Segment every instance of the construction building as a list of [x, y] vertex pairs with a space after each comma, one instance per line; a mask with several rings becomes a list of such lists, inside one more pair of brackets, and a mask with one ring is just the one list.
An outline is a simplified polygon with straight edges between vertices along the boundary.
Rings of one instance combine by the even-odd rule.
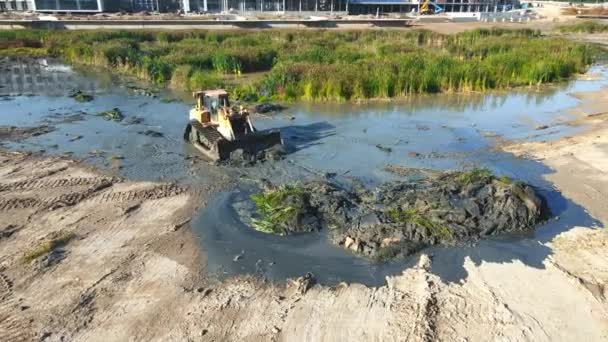
[[[405, 13], [418, 12], [421, 2], [417, 0], [185, 0], [183, 11], [188, 12], [223, 12], [234, 11], [242, 13], [251, 12], [340, 12], [351, 14]], [[439, 0], [434, 2], [448, 12], [495, 12], [499, 6], [512, 1], [498, 0]]]
[[35, 7], [34, 10], [37, 11], [45, 11], [76, 12], [104, 12], [103, 0], [34, 0]]
[[[422, 1], [414, 0], [350, 0], [349, 7], [349, 14], [366, 14], [389, 13], [405, 13], [418, 12]], [[482, 0], [437, 0], [433, 2], [440, 7], [446, 12], [492, 12], [496, 10], [500, 3], [504, 3], [504, 1]]]
[[[332, 13], [351, 14], [371, 14], [404, 13], [418, 12], [421, 5], [421, 0], [0, 0], [0, 11], [21, 11], [56, 12], [86, 12], [91, 13], [124, 11], [129, 12], [139, 12], [143, 11], [156, 12], [211, 13], [221, 13], [232, 12], [244, 14], [255, 12], [285, 12], [316, 13], [320, 15]], [[501, 11], [507, 4], [511, 4], [513, 0], [437, 0], [433, 2], [445, 12], [490, 12]]]
[[55, 12], [82, 12], [86, 13], [97, 12], [104, 12], [103, 0], [0, 0], [0, 12], [22, 11]]
[[32, 2], [34, 0], [0, 0], [0, 12], [13, 11], [26, 11], [33, 10], [34, 6]]

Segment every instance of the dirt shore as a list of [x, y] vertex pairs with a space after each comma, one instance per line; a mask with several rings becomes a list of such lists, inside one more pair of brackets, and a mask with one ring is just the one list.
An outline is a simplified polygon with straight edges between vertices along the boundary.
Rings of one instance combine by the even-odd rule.
[[544, 177], [554, 184], [564, 195], [585, 208], [596, 218], [602, 221], [604, 225], [608, 226], [608, 95], [608, 89], [604, 88], [598, 91], [578, 94], [573, 94], [582, 102], [575, 108], [569, 111], [577, 117], [569, 124], [576, 125], [589, 125], [589, 129], [581, 134], [554, 141], [519, 143], [503, 146], [503, 149], [516, 155], [538, 160], [552, 169], [553, 173], [548, 174]]
[[[608, 338], [608, 308], [606, 304], [608, 273], [608, 234], [606, 230], [578, 227], [560, 235], [549, 244], [554, 252], [544, 262], [544, 268], [534, 268], [519, 262], [477, 264], [466, 258], [464, 267], [469, 275], [460, 283], [445, 283], [430, 272], [432, 260], [423, 254], [417, 267], [387, 279], [387, 285], [377, 288], [344, 284], [332, 288], [317, 285], [309, 288], [303, 280], [274, 285], [243, 277], [212, 284], [205, 278], [204, 257], [189, 226], [189, 219], [215, 189], [185, 189], [171, 184], [135, 183], [107, 176], [71, 160], [4, 151], [0, 153], [0, 229], [0, 340], [13, 341], [46, 340], [104, 341], [143, 340], [282, 340], [286, 341], [387, 340], [573, 340], [600, 341]], [[598, 129], [582, 136], [551, 143], [519, 146], [519, 151], [538, 154], [557, 171], [548, 177], [568, 196], [587, 207], [596, 216], [605, 221], [607, 184], [606, 128], [601, 124]]]

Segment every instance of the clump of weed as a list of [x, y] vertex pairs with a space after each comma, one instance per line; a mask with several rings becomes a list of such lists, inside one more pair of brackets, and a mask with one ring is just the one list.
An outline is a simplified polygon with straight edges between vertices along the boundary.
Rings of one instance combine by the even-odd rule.
[[119, 122], [123, 120], [124, 116], [121, 111], [117, 108], [116, 108], [111, 109], [111, 110], [98, 113], [97, 116], [100, 116], [107, 120]]
[[258, 217], [252, 221], [253, 227], [257, 230], [263, 232], [283, 235], [287, 234], [286, 225], [297, 224], [298, 217], [303, 213], [306, 203], [305, 194], [301, 186], [295, 185], [284, 185], [275, 190], [268, 190], [259, 194], [253, 194], [251, 198], [255, 204]]
[[78, 102], [89, 102], [93, 100], [94, 99], [93, 95], [87, 94], [79, 90], [78, 90], [69, 95], [69, 96]]
[[123, 156], [119, 155], [109, 155], [107, 158], [107, 160], [111, 162], [114, 161], [119, 160], [123, 160], [124, 158]]
[[443, 240], [452, 240], [452, 232], [446, 225], [436, 222], [425, 216], [416, 208], [411, 207], [407, 208], [394, 207], [388, 210], [386, 213], [389, 219], [393, 222], [402, 224], [411, 223], [423, 228], [433, 236]]
[[500, 176], [502, 177], [498, 177], [497, 180], [502, 183], [508, 185], [513, 183], [513, 181], [510, 177], [506, 176]]
[[43, 256], [47, 255], [57, 248], [65, 245], [75, 238], [76, 234], [72, 232], [61, 231], [57, 236], [51, 239], [43, 241], [36, 246], [31, 250], [24, 255], [22, 260], [27, 263], [31, 263], [32, 261], [37, 259]]
[[481, 182], [487, 182], [493, 177], [492, 173], [489, 169], [485, 168], [478, 168], [466, 171], [459, 174], [456, 179], [459, 184], [463, 186]]

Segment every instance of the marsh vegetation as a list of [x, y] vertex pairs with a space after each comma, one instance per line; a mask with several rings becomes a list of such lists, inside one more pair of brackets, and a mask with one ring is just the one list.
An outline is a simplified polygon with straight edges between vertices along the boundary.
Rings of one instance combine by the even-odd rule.
[[[156, 84], [187, 90], [221, 87], [229, 88], [234, 98], [247, 101], [281, 100], [340, 101], [398, 97], [424, 93], [449, 92], [468, 92], [543, 84], [567, 79], [574, 74], [584, 72], [594, 58], [594, 47], [562, 39], [542, 37], [539, 31], [529, 30], [479, 29], [458, 34], [448, 35], [423, 30], [311, 31], [225, 32], [194, 31], [188, 32], [134, 31], [39, 31], [29, 30], [0, 32], [0, 41], [4, 55], [46, 55], [59, 57], [72, 64], [109, 68], [113, 71], [138, 77]], [[262, 77], [247, 78], [242, 75], [261, 73]]]

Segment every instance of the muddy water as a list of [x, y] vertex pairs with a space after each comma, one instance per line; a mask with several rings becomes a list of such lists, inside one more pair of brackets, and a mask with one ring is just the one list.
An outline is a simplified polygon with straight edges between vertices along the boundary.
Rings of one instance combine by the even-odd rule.
[[[339, 104], [294, 104], [284, 113], [256, 118], [259, 128], [280, 128], [290, 153], [283, 161], [264, 164], [254, 168], [231, 168], [212, 166], [200, 159], [195, 151], [181, 139], [190, 103], [166, 100], [177, 98], [176, 94], [160, 92], [153, 96], [142, 95], [133, 83], [120, 82], [109, 75], [71, 68], [47, 61], [3, 64], [0, 79], [0, 125], [31, 126], [46, 124], [56, 127], [54, 132], [17, 142], [3, 142], [8, 147], [57, 154], [69, 153], [94, 165], [110, 168], [129, 178], [145, 180], [165, 180], [201, 184], [225, 180], [239, 180], [238, 190], [218, 195], [193, 222], [207, 256], [210, 269], [219, 277], [243, 273], [253, 273], [278, 280], [312, 271], [326, 284], [351, 280], [374, 285], [383, 283], [384, 276], [398, 272], [413, 262], [413, 258], [387, 264], [374, 264], [328, 244], [321, 234], [281, 238], [252, 231], [239, 220], [235, 210], [250, 206], [248, 197], [258, 179], [265, 178], [277, 183], [318, 177], [333, 172], [338, 180], [355, 177], [370, 185], [399, 177], [383, 170], [387, 164], [416, 168], [457, 169], [475, 166], [489, 167], [499, 174], [524, 179], [536, 185], [547, 197], [554, 213], [559, 218], [538, 229], [534, 234], [480, 242], [463, 247], [429, 249], [435, 256], [435, 272], [450, 280], [458, 280], [466, 275], [462, 266], [465, 256], [476, 262], [508, 262], [517, 260], [539, 268], [550, 251], [539, 243], [574, 225], [592, 225], [596, 223], [577, 206], [567, 201], [542, 180], [542, 175], [551, 172], [541, 164], [495, 151], [494, 146], [504, 139], [549, 139], [571, 134], [582, 128], [565, 125], [571, 118], [564, 109], [576, 106], [578, 101], [569, 93], [597, 90], [608, 83], [608, 70], [599, 66], [589, 71], [602, 77], [538, 89], [482, 95], [447, 95], [418, 97], [396, 103], [379, 103], [363, 105]], [[126, 119], [119, 123], [105, 120], [94, 113], [119, 107]], [[94, 94], [93, 102], [80, 103], [66, 96], [74, 88]], [[161, 137], [145, 135], [145, 131], [161, 132]], [[536, 130], [541, 125], [551, 126], [543, 130]]]

